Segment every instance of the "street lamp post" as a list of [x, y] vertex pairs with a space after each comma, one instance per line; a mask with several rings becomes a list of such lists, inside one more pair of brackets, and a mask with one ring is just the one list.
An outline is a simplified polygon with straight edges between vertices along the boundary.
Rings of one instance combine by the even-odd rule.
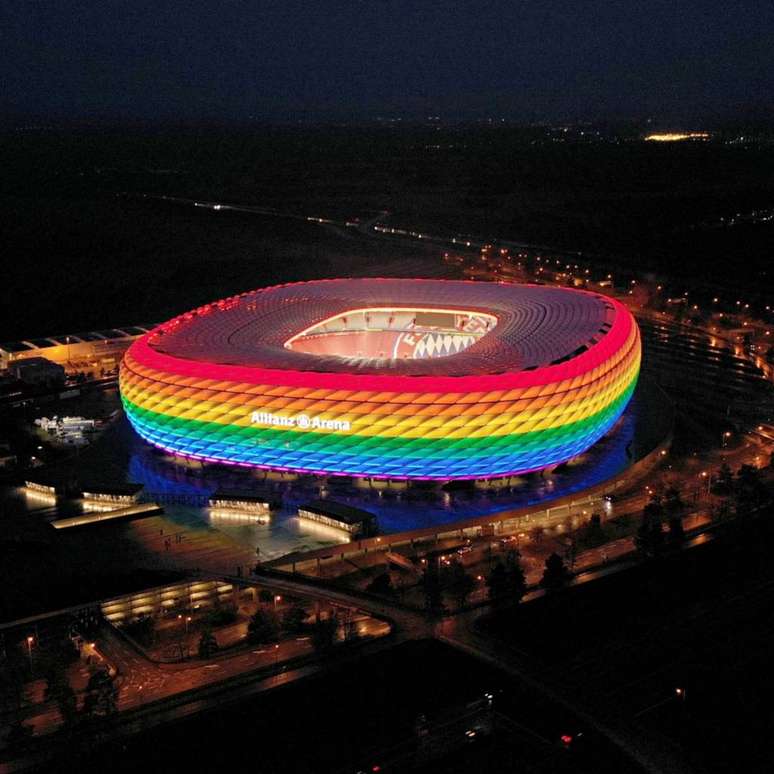
[[707, 497], [709, 497], [711, 493], [712, 473], [707, 471], [703, 471], [700, 475], [702, 479], [705, 479], [707, 484]]

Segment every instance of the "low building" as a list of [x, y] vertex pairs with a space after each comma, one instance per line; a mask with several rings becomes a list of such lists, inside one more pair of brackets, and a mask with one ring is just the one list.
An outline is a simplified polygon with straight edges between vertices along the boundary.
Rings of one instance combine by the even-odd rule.
[[112, 521], [137, 519], [162, 514], [163, 510], [160, 506], [154, 503], [136, 503], [118, 508], [104, 505], [96, 509], [86, 509], [82, 515], [53, 520], [51, 524], [52, 528], [59, 530], [89, 526]]
[[83, 486], [83, 499], [88, 501], [110, 505], [128, 505], [136, 503], [144, 487], [139, 484], [120, 484], [108, 486], [102, 486], [89, 484]]
[[8, 370], [11, 375], [25, 384], [35, 386], [56, 386], [64, 384], [65, 378], [65, 370], [62, 366], [43, 357], [32, 357], [16, 360], [9, 365]]
[[53, 483], [25, 480], [25, 489], [29, 492], [55, 497], [57, 493], [56, 490], [56, 485]]
[[250, 491], [217, 490], [209, 499], [208, 503], [210, 508], [222, 511], [235, 512], [260, 515], [264, 516], [280, 507], [280, 501], [269, 493]]
[[69, 374], [83, 373], [92, 378], [97, 378], [116, 369], [124, 352], [132, 342], [152, 329], [153, 325], [134, 325], [121, 328], [19, 340], [0, 344], [0, 370], [10, 369], [12, 364], [22, 359], [41, 357], [62, 365]]
[[345, 531], [351, 535], [365, 537], [375, 534], [377, 526], [375, 514], [346, 504], [328, 500], [316, 500], [298, 508], [299, 517], [310, 520]]
[[125, 624], [145, 616], [169, 616], [179, 611], [193, 611], [203, 608], [209, 608], [224, 604], [238, 604], [239, 594], [232, 584], [225, 581], [209, 580], [196, 580], [188, 582], [150, 589], [110, 600], [102, 603], [101, 608], [104, 617], [113, 624]]

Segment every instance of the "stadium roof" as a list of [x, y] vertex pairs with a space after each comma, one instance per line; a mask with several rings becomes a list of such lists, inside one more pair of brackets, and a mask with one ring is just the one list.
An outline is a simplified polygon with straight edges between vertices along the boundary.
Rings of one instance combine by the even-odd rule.
[[[271, 369], [320, 372], [425, 376], [456, 376], [524, 371], [560, 364], [583, 353], [601, 340], [612, 326], [618, 311], [615, 304], [603, 296], [589, 292], [544, 286], [460, 281], [367, 278], [326, 280], [277, 286], [254, 291], [200, 307], [156, 328], [147, 343], [156, 352], [191, 361]], [[391, 308], [479, 312], [495, 316], [498, 323], [472, 345], [457, 354], [428, 359], [352, 358], [311, 354], [286, 348], [285, 343], [295, 335], [337, 315], [356, 309]]]

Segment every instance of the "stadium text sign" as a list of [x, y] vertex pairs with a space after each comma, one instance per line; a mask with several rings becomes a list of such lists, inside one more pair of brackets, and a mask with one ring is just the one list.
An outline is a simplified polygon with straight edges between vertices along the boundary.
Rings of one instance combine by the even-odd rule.
[[351, 422], [344, 420], [323, 419], [318, 416], [310, 416], [304, 413], [293, 416], [283, 416], [264, 411], [253, 411], [250, 417], [251, 424], [264, 425], [305, 430], [329, 430], [343, 432], [349, 432], [351, 428]]

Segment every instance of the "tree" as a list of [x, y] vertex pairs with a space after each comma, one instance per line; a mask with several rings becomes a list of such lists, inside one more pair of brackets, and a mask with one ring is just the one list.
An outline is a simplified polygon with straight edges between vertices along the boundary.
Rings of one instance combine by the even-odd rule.
[[437, 613], [443, 610], [443, 605], [437, 557], [429, 557], [420, 582], [424, 591], [425, 599], [425, 606], [428, 611], [432, 613]]
[[365, 591], [386, 596], [395, 596], [395, 589], [392, 583], [390, 574], [387, 572], [383, 572], [372, 579], [370, 583], [366, 587]]
[[332, 648], [335, 642], [336, 635], [338, 628], [338, 619], [334, 612], [329, 617], [320, 619], [315, 622], [312, 631], [312, 640], [313, 646], [316, 652], [321, 654], [329, 652]]
[[236, 622], [238, 617], [236, 605], [231, 604], [217, 604], [204, 616], [204, 625], [214, 628], [222, 627]]
[[664, 513], [664, 509], [660, 495], [653, 495], [650, 501], [643, 510], [641, 522], [634, 539], [634, 543], [637, 550], [641, 555], [647, 558], [655, 558], [663, 552], [664, 544], [664, 537], [662, 525], [662, 520]]
[[581, 537], [584, 546], [591, 548], [601, 545], [607, 541], [607, 536], [602, 525], [601, 515], [598, 513], [593, 513], [590, 518], [583, 531]]
[[664, 511], [668, 517], [679, 515], [684, 511], [685, 505], [682, 499], [680, 490], [674, 486], [670, 486], [664, 493], [663, 504]]
[[52, 701], [56, 703], [64, 725], [69, 726], [73, 724], [77, 715], [77, 698], [70, 684], [65, 667], [60, 660], [52, 660], [46, 665], [45, 674], [46, 684], [44, 696], [46, 701]]
[[219, 646], [216, 638], [211, 629], [207, 625], [203, 630], [200, 637], [198, 645], [198, 654], [201, 659], [210, 659], [217, 651]]
[[744, 464], [738, 469], [734, 490], [737, 512], [743, 514], [760, 506], [766, 500], [767, 494], [766, 488], [761, 480], [758, 469], [748, 464]]
[[641, 523], [634, 538], [635, 547], [640, 554], [646, 558], [655, 558], [661, 554], [664, 544], [664, 535], [661, 521], [650, 519], [644, 511]]
[[520, 555], [516, 550], [507, 555], [505, 563], [498, 561], [486, 581], [489, 591], [489, 598], [495, 603], [511, 601], [521, 601], [527, 590], [526, 578], [520, 562]]
[[669, 518], [668, 525], [668, 539], [671, 544], [678, 545], [685, 539], [685, 534], [682, 519], [680, 516], [673, 516]]
[[577, 553], [577, 542], [575, 533], [570, 532], [565, 551], [565, 559], [568, 563], [571, 570], [574, 569]]
[[732, 493], [734, 486], [733, 472], [727, 463], [723, 462], [714, 480], [711, 490], [714, 494], [719, 495], [726, 496]]
[[304, 629], [307, 616], [307, 612], [304, 607], [298, 604], [294, 604], [284, 612], [282, 620], [282, 628], [286, 631], [293, 634], [301, 633]]
[[554, 552], [546, 559], [544, 572], [540, 584], [547, 592], [555, 592], [565, 587], [572, 576], [560, 556]]
[[510, 598], [518, 602], [523, 598], [527, 591], [527, 586], [526, 577], [520, 561], [522, 555], [517, 551], [509, 553], [506, 562], [506, 584], [507, 592]]
[[107, 669], [101, 668], [94, 672], [87, 683], [82, 711], [87, 716], [98, 716], [107, 717], [117, 712], [118, 688]]
[[466, 572], [463, 565], [459, 561], [455, 561], [448, 567], [448, 588], [457, 603], [457, 607], [463, 607], [475, 587], [475, 581], [471, 575]]
[[[685, 505], [682, 500], [680, 490], [671, 485], [665, 492], [663, 503], [664, 510], [668, 519], [668, 540], [673, 545], [679, 545], [684, 539], [685, 535], [682, 521], [682, 517], [685, 510]], [[655, 536], [656, 543], [658, 543], [659, 537]]]
[[486, 581], [490, 600], [494, 602], [499, 602], [504, 601], [507, 597], [507, 577], [505, 567], [501, 561], [498, 561], [490, 573]]
[[21, 658], [20, 652], [15, 649], [9, 649], [6, 659], [0, 661], [0, 711], [11, 714], [20, 712], [24, 701], [25, 682], [24, 677], [25, 671], [28, 667]]
[[277, 614], [273, 609], [261, 607], [256, 612], [251, 618], [248, 624], [247, 635], [248, 641], [253, 644], [263, 644], [272, 642], [276, 642], [279, 638], [280, 626]]

